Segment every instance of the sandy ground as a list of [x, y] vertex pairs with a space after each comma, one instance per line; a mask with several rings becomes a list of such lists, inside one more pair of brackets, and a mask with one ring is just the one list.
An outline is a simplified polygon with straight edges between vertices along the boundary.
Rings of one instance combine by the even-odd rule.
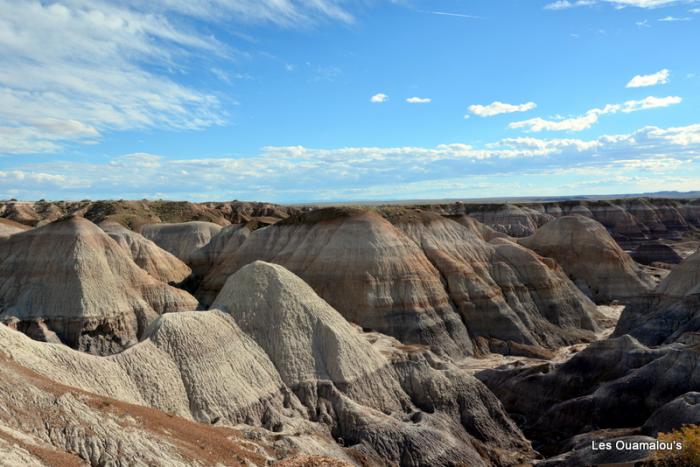
[[[583, 343], [570, 346], [563, 347], [555, 351], [554, 359], [548, 360], [515, 356], [506, 356], [498, 354], [490, 354], [482, 358], [478, 358], [468, 357], [457, 363], [459, 367], [472, 373], [476, 373], [482, 370], [496, 368], [503, 365], [516, 363], [527, 365], [534, 365], [543, 363], [548, 361], [554, 363], [563, 363], [569, 359], [574, 355], [587, 347], [590, 343]], [[597, 307], [599, 312], [605, 317], [603, 324], [605, 326], [596, 336], [598, 340], [603, 340], [607, 338], [611, 335], [620, 316], [625, 307], [621, 305], [603, 305]]]

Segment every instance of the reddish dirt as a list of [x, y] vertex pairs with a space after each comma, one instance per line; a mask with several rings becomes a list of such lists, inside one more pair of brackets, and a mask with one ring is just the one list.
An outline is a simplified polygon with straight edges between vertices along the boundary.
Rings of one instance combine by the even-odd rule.
[[[266, 457], [242, 445], [250, 443], [244, 440], [240, 432], [231, 428], [210, 426], [192, 421], [160, 411], [93, 394], [73, 387], [63, 385], [22, 366], [0, 354], [0, 364], [13, 370], [22, 376], [24, 380], [42, 390], [58, 396], [68, 393], [80, 398], [84, 402], [98, 411], [107, 412], [126, 420], [133, 419], [130, 423], [167, 440], [177, 448], [180, 455], [187, 460], [198, 461], [207, 465], [220, 465], [235, 466], [250, 463], [257, 465], [266, 465]], [[79, 459], [70, 454], [65, 454], [65, 459]], [[59, 465], [83, 465], [73, 462]], [[29, 451], [31, 447], [22, 446]]]

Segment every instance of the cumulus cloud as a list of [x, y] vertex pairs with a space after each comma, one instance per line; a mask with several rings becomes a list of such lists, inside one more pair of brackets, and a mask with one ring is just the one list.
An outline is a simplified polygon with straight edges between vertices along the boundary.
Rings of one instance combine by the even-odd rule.
[[525, 112], [536, 108], [537, 106], [534, 102], [530, 102], [523, 104], [515, 105], [496, 101], [488, 105], [472, 105], [467, 109], [473, 114], [482, 117], [491, 117], [503, 114], [521, 112]]
[[422, 104], [431, 103], [432, 99], [430, 98], [414, 97], [410, 97], [406, 99], [406, 102], [412, 104]]
[[621, 113], [630, 113], [644, 110], [667, 107], [682, 103], [682, 98], [677, 96], [661, 97], [650, 96], [641, 100], [629, 100], [622, 104], [609, 104], [602, 108], [595, 108], [588, 111], [583, 115], [574, 117], [552, 120], [540, 118], [536, 118], [510, 123], [509, 127], [513, 129], [524, 129], [535, 132], [548, 131], [571, 131], [576, 132], [588, 129], [595, 125], [599, 120], [602, 115]]
[[668, 69], [663, 69], [655, 73], [648, 75], [636, 75], [627, 83], [626, 88], [636, 88], [653, 86], [662, 84], [666, 84], [669, 82], [670, 72]]
[[[512, 193], [515, 188], [522, 194], [546, 195], [553, 173], [571, 194], [606, 177], [619, 176], [629, 183], [651, 177], [658, 183], [668, 176], [668, 187], [684, 186], [685, 182], [672, 182], [671, 178], [700, 176], [700, 124], [683, 127], [666, 128], [646, 127], [629, 134], [603, 136], [595, 139], [522, 137], [504, 139], [478, 146], [461, 142], [431, 146], [312, 148], [301, 146], [265, 147], [257, 154], [234, 157], [172, 159], [148, 153], [130, 154], [102, 162], [55, 161], [48, 163], [26, 163], [0, 171], [0, 197], [39, 198], [126, 198], [161, 197], [175, 199], [249, 199], [291, 202], [397, 197], [397, 193], [410, 198], [420, 197], [485, 196], [487, 192], [495, 194]], [[530, 177], [533, 182], [532, 187], [522, 183]], [[628, 191], [632, 185], [624, 185]]]
[[387, 101], [389, 96], [383, 93], [377, 93], [370, 97], [370, 102], [375, 103], [383, 103]]

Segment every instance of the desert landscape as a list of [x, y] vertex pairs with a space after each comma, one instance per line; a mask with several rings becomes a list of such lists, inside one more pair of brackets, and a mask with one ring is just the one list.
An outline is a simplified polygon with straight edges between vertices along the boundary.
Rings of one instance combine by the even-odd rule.
[[700, 59], [700, 0], [0, 0], [0, 467], [700, 467]]
[[[0, 206], [0, 386], [0, 455], [3, 465], [377, 465], [572, 466], [655, 461], [675, 454], [647, 446], [700, 421], [699, 333], [700, 199], [632, 199], [533, 203], [398, 205], [316, 207], [234, 202], [202, 203], [157, 201], [3, 202]], [[594, 440], [624, 442], [624, 450], [596, 450]]]

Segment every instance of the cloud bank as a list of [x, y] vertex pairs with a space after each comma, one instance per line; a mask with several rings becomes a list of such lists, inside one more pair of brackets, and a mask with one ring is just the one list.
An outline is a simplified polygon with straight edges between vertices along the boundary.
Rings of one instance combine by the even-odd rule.
[[[240, 157], [202, 157], [174, 160], [157, 155], [141, 153], [115, 157], [105, 163], [60, 161], [37, 164], [22, 164], [0, 171], [0, 198], [49, 199], [113, 198], [228, 199], [264, 200], [282, 202], [304, 202], [372, 199], [469, 197], [600, 192], [639, 191], [691, 188], [700, 176], [700, 124], [670, 128], [646, 127], [630, 134], [604, 136], [590, 140], [562, 138], [543, 139], [530, 137], [508, 138], [478, 146], [460, 143], [443, 144], [432, 147], [352, 147], [321, 149], [300, 146], [266, 147], [259, 154]], [[553, 174], [557, 183], [551, 185]]]

